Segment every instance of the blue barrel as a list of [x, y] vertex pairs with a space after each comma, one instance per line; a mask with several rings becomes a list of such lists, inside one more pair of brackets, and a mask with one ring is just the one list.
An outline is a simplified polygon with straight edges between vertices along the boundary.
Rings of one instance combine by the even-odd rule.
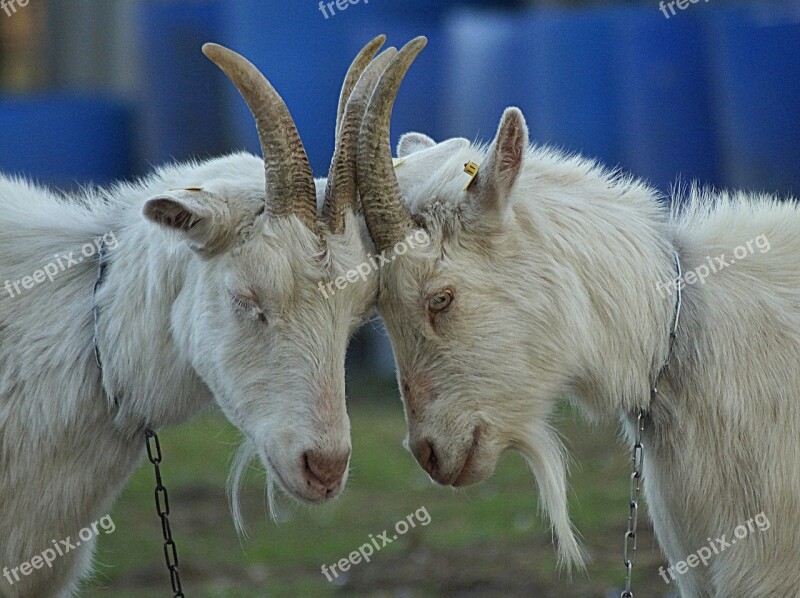
[[96, 97], [82, 97], [60, 94], [49, 94], [29, 97], [0, 97], [0, 172], [27, 177], [43, 183], [65, 188], [88, 184], [106, 184], [131, 176], [132, 141], [129, 109], [118, 101]]
[[446, 43], [446, 61], [444, 69], [444, 94], [442, 114], [442, 131], [444, 138], [459, 136], [477, 140], [491, 141], [495, 134], [503, 111], [507, 106], [524, 104], [523, 87], [520, 80], [518, 67], [519, 35], [516, 15], [512, 12], [464, 10], [452, 13], [445, 21], [444, 32]]
[[788, 4], [766, 4], [747, 7], [718, 7], [710, 23], [709, 45], [715, 81], [713, 98], [722, 160], [722, 174], [727, 185], [773, 192], [800, 194], [800, 3], [795, 2]]
[[619, 12], [615, 25], [615, 38], [619, 46], [618, 78], [620, 103], [621, 165], [665, 191], [679, 180], [687, 182], [695, 180], [703, 184], [720, 185], [720, 181], [710, 102], [709, 76], [706, 52], [705, 29], [702, 18], [705, 6], [698, 5], [667, 22], [662, 13], [649, 7], [635, 7]]
[[619, 111], [620, 98], [618, 93], [616, 55], [618, 44], [614, 37], [616, 9], [568, 10], [533, 11], [519, 20], [519, 48], [520, 62], [516, 85], [522, 90], [520, 106], [527, 118], [533, 140], [599, 159], [609, 165], [617, 165], [622, 159]]
[[219, 154], [227, 148], [227, 141], [222, 108], [226, 92], [226, 80], [218, 68], [205, 58], [201, 50], [203, 43], [220, 39], [222, 2], [205, 0], [170, 2], [149, 0], [139, 5], [138, 22], [143, 58], [142, 129], [140, 133], [142, 148], [140, 156], [145, 164], [149, 165]]

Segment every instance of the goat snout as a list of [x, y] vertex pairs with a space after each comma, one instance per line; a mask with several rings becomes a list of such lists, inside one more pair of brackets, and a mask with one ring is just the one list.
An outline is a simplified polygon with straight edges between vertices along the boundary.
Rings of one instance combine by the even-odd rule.
[[462, 486], [472, 483], [480, 476], [479, 455], [479, 444], [484, 431], [480, 425], [473, 429], [471, 442], [456, 452], [449, 452], [438, 447], [429, 437], [414, 441], [409, 440], [408, 444], [417, 461], [433, 480], [442, 485]]
[[345, 453], [331, 454], [314, 451], [308, 451], [303, 454], [303, 474], [308, 487], [322, 498], [329, 498], [338, 491], [349, 462], [350, 450]]

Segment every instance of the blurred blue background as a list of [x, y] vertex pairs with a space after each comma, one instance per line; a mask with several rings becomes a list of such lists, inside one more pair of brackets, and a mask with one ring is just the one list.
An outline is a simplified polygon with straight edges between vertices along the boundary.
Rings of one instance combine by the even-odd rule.
[[232, 87], [200, 53], [201, 43], [212, 39], [244, 53], [263, 70], [288, 103], [304, 140], [316, 175], [325, 176], [332, 149], [336, 103], [343, 74], [356, 51], [369, 39], [381, 31], [397, 46], [422, 33], [431, 40], [402, 88], [393, 123], [393, 136], [414, 128], [438, 138], [456, 135], [490, 140], [504, 106], [520, 105], [529, 121], [533, 140], [577, 151], [630, 171], [665, 190], [678, 179], [792, 194], [800, 177], [800, 2], [732, 4], [716, 0], [682, 0], [671, 6], [652, 1], [624, 4], [538, 7], [523, 1], [358, 0], [322, 7], [314, 0], [279, 2], [260, 0], [60, 0], [0, 10], [0, 169], [59, 186], [90, 182], [101, 184], [146, 173], [152, 165], [243, 148], [258, 152], [255, 131], [246, 108]]
[[[430, 41], [402, 87], [393, 122], [393, 140], [407, 130], [420, 130], [438, 138], [457, 135], [490, 141], [505, 106], [516, 105], [524, 109], [534, 141], [582, 153], [644, 178], [667, 193], [676, 180], [796, 195], [800, 176], [800, 1], [738, 4], [716, 0], [647, 1], [619, 4], [506, 1], [358, 0], [277, 2], [268, 0], [58, 0], [22, 6], [7, 0], [0, 21], [0, 172], [24, 175], [58, 188], [138, 176], [166, 161], [206, 157], [241, 148], [260, 151], [251, 117], [231, 84], [200, 52], [203, 41], [216, 41], [239, 51], [258, 65], [284, 97], [296, 121], [317, 176], [325, 176], [333, 147], [333, 132], [339, 88], [350, 61], [365, 42], [383, 31], [398, 48], [415, 35], [425, 34]], [[385, 342], [363, 340], [355, 346], [372, 366], [388, 373], [392, 365]]]

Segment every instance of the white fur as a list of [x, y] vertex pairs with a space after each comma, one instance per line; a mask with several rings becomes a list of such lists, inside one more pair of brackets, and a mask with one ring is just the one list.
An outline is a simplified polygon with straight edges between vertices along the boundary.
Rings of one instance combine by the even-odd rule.
[[[31, 274], [59, 254], [76, 250], [96, 237], [113, 232], [119, 246], [109, 252], [107, 276], [99, 292], [100, 318], [99, 344], [104, 364], [104, 392], [93, 354], [92, 291], [98, 258], [88, 259], [15, 297], [0, 292], [0, 565], [14, 568], [107, 513], [114, 499], [144, 453], [143, 427], [161, 428], [183, 422], [214, 401], [246, 437], [252, 451], [260, 456], [270, 474], [294, 497], [315, 502], [302, 475], [304, 451], [350, 453], [349, 422], [345, 409], [344, 360], [348, 338], [373, 303], [377, 280], [353, 283], [326, 300], [317, 287], [365, 261], [369, 242], [358, 219], [349, 213], [344, 234], [316, 237], [296, 218], [269, 220], [264, 213], [264, 166], [261, 159], [241, 153], [207, 162], [166, 167], [140, 183], [64, 197], [22, 181], [0, 177], [0, 273], [12, 281]], [[6, 597], [71, 595], [90, 565], [93, 546], [89, 543], [11, 586], [0, 576], [0, 595]], [[189, 186], [203, 186], [198, 202], [213, 197], [209, 221], [184, 235], [143, 218], [143, 206], [150, 197], [192, 198], [192, 192], [172, 191]], [[242, 310], [234, 305], [230, 294], [252, 295], [256, 306]], [[319, 196], [325, 181], [316, 181]]]
[[[521, 168], [508, 193], [495, 193], [489, 201], [480, 189], [465, 191], [464, 162], [475, 161], [487, 177], [493, 149], [457, 140], [408, 154], [396, 171], [409, 207], [433, 238], [430, 247], [401, 257], [381, 271], [379, 307], [393, 342], [412, 444], [428, 438], [436, 447], [439, 467], [450, 480], [463, 467], [459, 485], [488, 478], [504, 449], [520, 449], [532, 465], [566, 563], [579, 563], [582, 554], [568, 523], [564, 451], [548, 420], [559, 397], [568, 395], [590, 417], [619, 417], [629, 440], [638, 408], [649, 411], [644, 439], [645, 494], [659, 543], [673, 565], [725, 533], [730, 540], [734, 528], [763, 511], [772, 524], [770, 530], [752, 535], [677, 579], [683, 598], [796, 596], [800, 591], [800, 468], [800, 361], [800, 216], [794, 199], [690, 189], [681, 210], [676, 196], [671, 213], [656, 191], [637, 180], [605, 170], [589, 160], [528, 144], [522, 115], [510, 109], [504, 117], [507, 146], [524, 133]], [[675, 296], [658, 292], [657, 284], [675, 277], [674, 247], [686, 272], [763, 234], [769, 240], [769, 252], [756, 252], [685, 290], [676, 348], [654, 402], [650, 402], [649, 386], [666, 356]], [[447, 287], [455, 291], [451, 307], [431, 321], [425, 299]], [[619, 525], [624, 528], [627, 511], [621, 504]], [[503, 163], [514, 163], [513, 150]]]

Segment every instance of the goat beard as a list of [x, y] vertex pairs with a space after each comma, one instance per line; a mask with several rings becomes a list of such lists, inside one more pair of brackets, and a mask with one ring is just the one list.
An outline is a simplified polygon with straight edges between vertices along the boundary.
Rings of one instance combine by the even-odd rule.
[[574, 569], [585, 571], [586, 553], [570, 520], [567, 496], [567, 476], [569, 457], [557, 431], [547, 422], [541, 422], [528, 429], [521, 439], [514, 442], [513, 447], [522, 454], [535, 478], [541, 498], [543, 510], [551, 522], [551, 530], [557, 541], [559, 567], [570, 572]]
[[[241, 507], [241, 491], [248, 473], [253, 468], [249, 467], [253, 461], [257, 461], [258, 451], [254, 444], [249, 439], [245, 439], [233, 459], [233, 463], [227, 484], [230, 508], [235, 528], [241, 536], [247, 537], [248, 533]], [[278, 504], [276, 490], [277, 484], [267, 472], [266, 485], [266, 498], [270, 515], [275, 522], [281, 519], [283, 514]]]
[[[570, 572], [574, 569], [585, 571], [586, 553], [569, 518], [566, 481], [569, 461], [569, 457], [557, 431], [546, 421], [533, 426], [519, 439], [512, 443], [512, 447], [522, 454], [536, 480], [544, 511], [551, 523], [551, 529], [557, 541], [559, 567]], [[245, 537], [247, 533], [240, 502], [242, 485], [250, 464], [257, 457], [258, 451], [249, 440], [245, 440], [236, 455], [228, 482], [229, 499], [234, 523], [237, 531]], [[280, 510], [276, 504], [274, 480], [267, 478], [267, 498], [271, 515], [277, 520]]]

